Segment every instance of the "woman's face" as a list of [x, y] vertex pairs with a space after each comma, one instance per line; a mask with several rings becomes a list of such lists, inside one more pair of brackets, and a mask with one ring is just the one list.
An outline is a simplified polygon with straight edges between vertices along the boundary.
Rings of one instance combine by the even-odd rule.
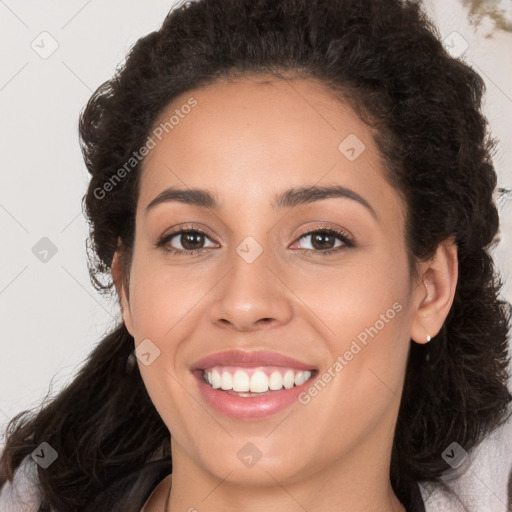
[[[365, 475], [380, 474], [387, 465], [402, 389], [414, 315], [413, 302], [418, 289], [411, 280], [404, 238], [404, 209], [398, 194], [384, 178], [384, 166], [369, 129], [348, 106], [336, 100], [319, 84], [310, 80], [277, 81], [263, 84], [247, 78], [234, 83], [218, 83], [183, 94], [168, 107], [155, 127], [175, 116], [165, 129], [155, 129], [143, 169], [136, 215], [136, 233], [128, 288], [123, 288], [124, 319], [138, 349], [139, 368], [152, 401], [170, 431], [175, 469], [240, 482], [290, 484], [337, 467]], [[285, 388], [247, 396], [223, 390], [237, 371], [236, 387], [266, 385]], [[200, 362], [204, 357], [229, 350], [242, 351], [240, 358]], [[307, 372], [289, 389], [300, 369], [312, 371], [311, 379], [300, 385]], [[210, 369], [214, 388], [202, 380], [203, 370]], [[268, 359], [257, 358], [262, 351], [275, 353]], [[278, 355], [292, 358], [298, 362], [280, 361]], [[198, 201], [207, 195], [217, 203]], [[185, 191], [180, 197], [168, 191]], [[339, 192], [325, 193], [336, 186]]]

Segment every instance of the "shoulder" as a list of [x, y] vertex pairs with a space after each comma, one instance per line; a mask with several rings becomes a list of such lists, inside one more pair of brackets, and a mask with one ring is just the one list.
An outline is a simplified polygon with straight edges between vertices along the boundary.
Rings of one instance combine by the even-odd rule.
[[[84, 509], [88, 512], [108, 511], [112, 512], [140, 511], [150, 500], [153, 507], [153, 494], [155, 503], [163, 495], [165, 500], [165, 484], [170, 480], [165, 478], [170, 475], [172, 467], [170, 457], [148, 463], [140, 470], [131, 473], [119, 479], [101, 493]], [[41, 501], [41, 497], [36, 464], [28, 455], [16, 471], [12, 482], [7, 480], [0, 490], [0, 512], [37, 512]], [[151, 512], [149, 508], [144, 510]]]
[[425, 508], [426, 512], [469, 512], [456, 494], [449, 488], [445, 488], [441, 485], [430, 482], [419, 483], [421, 493], [424, 500]]
[[146, 502], [141, 509], [141, 512], [153, 512], [165, 510], [166, 501], [169, 494], [172, 481], [172, 476], [173, 475], [169, 474], [158, 484]]
[[508, 422], [505, 426], [486, 437], [482, 442], [469, 452], [465, 461], [461, 466], [446, 473], [442, 478], [443, 484], [441, 485], [430, 482], [420, 482], [420, 488], [425, 504], [427, 512], [480, 512], [484, 511], [503, 512], [510, 510], [508, 490], [512, 466], [512, 424]]
[[14, 475], [13, 481], [6, 481], [0, 490], [0, 510], [3, 512], [33, 512], [37, 511], [40, 501], [40, 492], [38, 482], [36, 463], [30, 457], [26, 457], [16, 471]]

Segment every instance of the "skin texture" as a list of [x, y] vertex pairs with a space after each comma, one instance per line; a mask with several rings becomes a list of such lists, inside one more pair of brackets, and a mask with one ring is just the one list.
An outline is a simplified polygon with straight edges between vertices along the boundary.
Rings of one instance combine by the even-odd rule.
[[[136, 232], [132, 264], [128, 273], [123, 273], [117, 253], [112, 267], [126, 325], [137, 345], [148, 338], [162, 351], [150, 366], [138, 363], [148, 394], [172, 435], [173, 476], [168, 510], [231, 511], [283, 510], [290, 511], [404, 511], [389, 483], [390, 454], [411, 339], [421, 344], [440, 330], [452, 303], [457, 277], [457, 251], [451, 240], [440, 245], [433, 260], [417, 263], [416, 272], [410, 272], [404, 237], [404, 207], [399, 195], [384, 178], [384, 165], [369, 129], [348, 106], [335, 98], [321, 84], [307, 79], [273, 80], [262, 83], [254, 75], [233, 83], [219, 82], [187, 93], [175, 99], [161, 115], [164, 120], [193, 94], [199, 104], [150, 152], [143, 165], [136, 216]], [[231, 419], [219, 414], [204, 401], [189, 367], [197, 359], [224, 349], [273, 350], [311, 364], [322, 375], [345, 353], [360, 333], [377, 322], [396, 302], [402, 307], [351, 361], [306, 405], [298, 403], [269, 418], [250, 421]], [[331, 198], [282, 210], [271, 207], [275, 195], [291, 187], [341, 185], [361, 195], [373, 208], [375, 216], [361, 204], [349, 198]], [[146, 213], [146, 206], [169, 186], [209, 189], [222, 205], [217, 211], [175, 202], [160, 204]], [[206, 231], [203, 254], [175, 255], [155, 246], [160, 237], [184, 225]], [[355, 241], [353, 248], [334, 237], [330, 255], [321, 255], [310, 234], [320, 227], [340, 229]], [[352, 162], [337, 147], [351, 133], [365, 144], [365, 150]], [[235, 250], [250, 235], [264, 250], [254, 262], [248, 264]], [[249, 469], [236, 456], [247, 442], [254, 443], [263, 457]], [[166, 244], [168, 248], [184, 249], [179, 234]]]

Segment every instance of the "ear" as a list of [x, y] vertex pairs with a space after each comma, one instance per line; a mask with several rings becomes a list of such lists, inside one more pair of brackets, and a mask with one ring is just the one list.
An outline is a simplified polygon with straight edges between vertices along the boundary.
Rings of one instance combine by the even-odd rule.
[[123, 320], [129, 333], [133, 336], [134, 334], [132, 318], [129, 300], [129, 283], [128, 278], [125, 274], [125, 270], [123, 267], [119, 250], [115, 251], [111, 268], [112, 276], [116, 289], [122, 314]]
[[411, 338], [418, 343], [427, 343], [427, 334], [432, 338], [439, 333], [453, 303], [458, 276], [458, 265], [457, 246], [452, 237], [439, 245], [433, 257], [429, 260], [419, 264], [418, 273], [420, 278], [413, 293], [413, 301], [415, 309], [411, 331]]

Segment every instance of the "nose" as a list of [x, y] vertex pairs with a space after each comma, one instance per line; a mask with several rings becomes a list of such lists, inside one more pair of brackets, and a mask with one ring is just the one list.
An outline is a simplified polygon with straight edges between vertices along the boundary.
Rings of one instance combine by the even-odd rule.
[[216, 297], [211, 308], [211, 321], [220, 327], [244, 331], [274, 327], [288, 323], [293, 316], [292, 299], [293, 295], [281, 279], [277, 271], [269, 266], [269, 255], [264, 251], [254, 262], [248, 263], [235, 252], [232, 258], [232, 266], [216, 288]]

